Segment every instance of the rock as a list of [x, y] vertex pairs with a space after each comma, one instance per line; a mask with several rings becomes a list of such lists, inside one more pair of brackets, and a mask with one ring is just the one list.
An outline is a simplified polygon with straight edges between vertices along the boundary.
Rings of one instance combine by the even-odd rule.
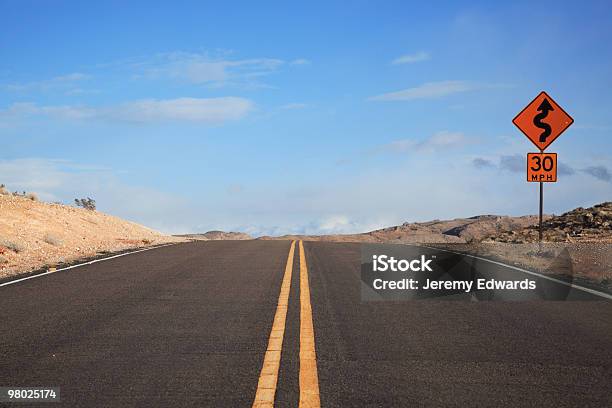
[[[559, 216], [554, 216], [547, 220], [543, 224], [544, 234], [545, 240], [555, 242], [573, 242], [577, 239], [584, 240], [608, 240], [612, 241], [612, 202], [605, 202], [589, 208], [580, 207]], [[487, 238], [489, 241], [508, 242], [509, 237], [521, 236], [529, 242], [535, 242], [538, 238], [537, 230], [538, 226], [534, 225], [518, 231], [505, 231]]]

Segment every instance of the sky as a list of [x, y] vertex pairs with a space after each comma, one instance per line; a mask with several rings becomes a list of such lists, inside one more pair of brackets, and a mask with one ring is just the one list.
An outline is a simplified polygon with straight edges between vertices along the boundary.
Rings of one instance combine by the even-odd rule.
[[203, 232], [216, 229], [248, 232], [254, 235], [354, 233], [402, 223], [488, 214], [520, 215], [538, 213], [538, 184], [525, 182], [526, 153], [538, 151], [510, 121], [542, 90], [546, 90], [576, 121], [547, 151], [559, 153], [559, 182], [544, 185], [545, 213], [558, 213], [612, 199], [612, 8], [608, 2], [519, 1], [503, 2], [312, 1], [308, 2], [110, 1], [105, 2], [0, 0], [0, 181], [13, 191], [35, 191], [44, 201], [70, 203], [77, 197], [93, 197], [99, 210], [169, 233]]

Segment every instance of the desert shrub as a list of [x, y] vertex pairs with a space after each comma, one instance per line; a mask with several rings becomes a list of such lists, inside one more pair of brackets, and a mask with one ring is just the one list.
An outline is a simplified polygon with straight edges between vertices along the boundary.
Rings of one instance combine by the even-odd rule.
[[86, 209], [91, 210], [95, 210], [96, 208], [96, 201], [89, 197], [85, 198], [77, 199], [74, 200], [76, 205], [77, 206]]
[[54, 246], [60, 246], [62, 243], [61, 239], [54, 235], [47, 232], [43, 238], [44, 242]]
[[0, 265], [3, 264], [4, 264], [8, 263], [8, 259], [7, 259], [4, 257], [0, 255]]
[[4, 239], [0, 239], [0, 246], [4, 247], [17, 253], [22, 252], [25, 248], [20, 244], [16, 242], [11, 241]]
[[[19, 197], [23, 197], [29, 199], [33, 201], [39, 201], [37, 194], [32, 192], [28, 193], [26, 191], [18, 192], [20, 191], [16, 191], [12, 193], [12, 195]], [[5, 194], [1, 192], [2, 188], [3, 189], [5, 190], [7, 195], [11, 194], [10, 192], [6, 190], [4, 185], [0, 185], [0, 191], [0, 195]]]

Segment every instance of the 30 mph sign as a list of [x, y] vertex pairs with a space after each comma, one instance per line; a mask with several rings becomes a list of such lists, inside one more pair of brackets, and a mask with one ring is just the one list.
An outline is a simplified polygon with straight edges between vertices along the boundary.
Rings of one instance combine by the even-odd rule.
[[513, 123], [529, 138], [540, 151], [543, 151], [573, 123], [573, 118], [567, 114], [546, 92], [542, 92], [531, 102], [513, 119]]
[[557, 153], [527, 153], [527, 182], [557, 182]]
[[555, 140], [574, 122], [573, 118], [562, 109], [546, 92], [542, 91], [539, 95], [526, 106], [512, 121], [540, 151], [539, 153], [527, 153], [527, 182], [539, 182], [539, 241], [541, 244], [543, 237], [543, 182], [557, 182], [557, 153], [544, 153], [545, 149]]

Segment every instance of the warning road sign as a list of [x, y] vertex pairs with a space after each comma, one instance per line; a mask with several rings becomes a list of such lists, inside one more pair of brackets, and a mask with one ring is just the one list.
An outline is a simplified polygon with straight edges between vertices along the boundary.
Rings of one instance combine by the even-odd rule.
[[542, 151], [544, 150], [555, 140], [573, 123], [573, 119], [545, 92], [542, 92], [530, 103], [513, 119], [513, 123]]
[[557, 182], [557, 153], [527, 153], [527, 182]]

